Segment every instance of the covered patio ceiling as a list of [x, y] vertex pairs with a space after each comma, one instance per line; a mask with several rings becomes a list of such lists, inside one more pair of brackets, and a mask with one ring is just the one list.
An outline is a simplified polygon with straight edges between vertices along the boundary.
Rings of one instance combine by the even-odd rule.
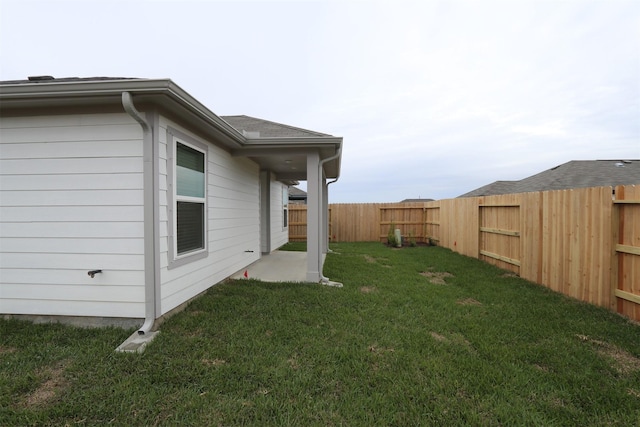
[[[320, 160], [327, 159], [334, 156], [338, 153], [341, 138], [330, 138], [337, 140], [335, 143], [327, 147], [327, 141], [321, 146], [302, 140], [302, 143], [308, 145], [305, 147], [296, 147], [298, 140], [286, 141], [289, 143], [281, 148], [265, 147], [260, 140], [253, 146], [254, 141], [250, 140], [244, 148], [232, 151], [234, 155], [239, 155], [247, 157], [259, 164], [263, 170], [268, 170], [274, 173], [279, 181], [298, 181], [307, 180], [307, 157], [309, 153], [318, 152], [320, 156]], [[338, 177], [340, 169], [340, 158], [327, 161], [323, 166], [325, 178], [330, 179], [334, 179]]]
[[231, 151], [233, 155], [247, 157], [259, 164], [263, 170], [268, 170], [275, 173], [277, 179], [285, 182], [307, 180], [307, 156], [312, 153], [318, 153], [321, 162], [326, 159], [332, 159], [323, 163], [324, 178], [333, 179], [339, 177], [341, 156], [338, 156], [343, 138], [252, 117], [241, 115], [243, 116], [222, 116], [221, 118], [245, 136], [246, 140], [242, 146]]

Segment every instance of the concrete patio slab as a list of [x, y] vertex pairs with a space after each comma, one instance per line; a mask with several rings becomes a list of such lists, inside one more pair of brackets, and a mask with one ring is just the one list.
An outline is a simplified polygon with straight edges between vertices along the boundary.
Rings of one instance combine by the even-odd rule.
[[[285, 251], [281, 251], [277, 250], [269, 254], [261, 256], [262, 258], [244, 269], [231, 276], [232, 279], [256, 279], [267, 282], [302, 282], [306, 283], [307, 257], [307, 252]], [[323, 264], [326, 256], [327, 255], [323, 255]]]

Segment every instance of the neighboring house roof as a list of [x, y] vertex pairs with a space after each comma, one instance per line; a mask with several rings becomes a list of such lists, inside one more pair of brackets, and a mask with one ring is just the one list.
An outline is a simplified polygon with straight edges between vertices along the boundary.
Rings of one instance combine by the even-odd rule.
[[340, 173], [342, 138], [245, 116], [228, 116], [225, 121], [169, 79], [149, 79], [114, 77], [68, 78], [54, 78], [50, 76], [35, 76], [26, 80], [0, 81], [0, 116], [16, 110], [24, 111], [29, 110], [39, 114], [60, 113], [78, 108], [123, 111], [125, 94], [141, 112], [160, 110], [171, 118], [189, 126], [192, 130], [208, 137], [225, 148], [234, 156], [247, 157], [259, 164], [262, 169], [272, 171], [278, 180], [289, 183], [307, 179], [307, 155], [318, 152], [326, 178], [337, 178]]
[[306, 200], [307, 198], [307, 192], [298, 188], [294, 186], [290, 186], [288, 189], [289, 198], [292, 199], [302, 200]]
[[497, 181], [464, 194], [458, 197], [472, 197], [516, 193], [554, 190], [578, 188], [640, 184], [640, 160], [602, 160], [570, 161], [555, 167], [519, 181]]
[[516, 188], [518, 181], [497, 181], [486, 185], [464, 194], [458, 197], [475, 197], [489, 195], [507, 194], [516, 192], [518, 191], [512, 191]]
[[405, 199], [400, 202], [401, 203], [412, 203], [417, 202], [417, 203], [434, 201], [434, 199], [424, 199], [420, 198], [414, 199], [408, 198], [410, 199]]
[[257, 137], [265, 138], [306, 137], [330, 137], [331, 135], [326, 134], [304, 129], [266, 120], [243, 115], [236, 115], [232, 116], [221, 116], [221, 118], [245, 135], [258, 132]]

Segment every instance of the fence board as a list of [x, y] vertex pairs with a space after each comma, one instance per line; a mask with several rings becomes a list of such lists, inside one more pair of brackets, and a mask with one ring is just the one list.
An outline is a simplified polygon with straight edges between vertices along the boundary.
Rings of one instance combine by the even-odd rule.
[[542, 283], [543, 260], [543, 247], [542, 243], [543, 229], [543, 196], [542, 192], [522, 193], [520, 199], [521, 206], [520, 211], [521, 237], [520, 241], [521, 259], [525, 261], [520, 265], [520, 276], [528, 280], [538, 283]]
[[288, 210], [289, 220], [288, 224], [289, 232], [289, 241], [295, 242], [306, 241], [307, 237], [307, 206], [302, 204], [288, 204]]
[[479, 222], [480, 242], [479, 259], [502, 268], [519, 274], [521, 265], [520, 254], [520, 206], [517, 202], [518, 197], [508, 197], [503, 196], [493, 197], [479, 205]]
[[378, 212], [380, 204], [332, 204], [331, 207], [332, 212], [331, 241], [338, 242], [379, 241], [378, 231], [380, 218]]
[[436, 243], [440, 242], [440, 207], [438, 202], [429, 202], [425, 204], [425, 233], [426, 239]]
[[422, 242], [426, 241], [425, 228], [425, 207], [424, 203], [406, 203], [402, 204], [395, 204], [383, 205], [379, 207], [380, 214], [380, 229], [379, 240], [386, 241], [389, 234], [396, 229], [400, 229], [401, 235], [406, 238], [411, 239], [417, 242]]
[[617, 218], [618, 231], [615, 243], [615, 255], [617, 259], [614, 277], [614, 295], [616, 299], [616, 308], [619, 313], [636, 320], [640, 320], [640, 186], [618, 186], [615, 190], [616, 201], [615, 208], [615, 214]]

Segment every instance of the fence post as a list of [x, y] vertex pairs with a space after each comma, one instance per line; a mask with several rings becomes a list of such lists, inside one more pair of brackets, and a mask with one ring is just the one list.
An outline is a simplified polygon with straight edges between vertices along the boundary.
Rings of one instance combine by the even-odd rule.
[[[615, 200], [612, 200], [611, 237], [611, 247], [610, 251], [611, 255], [610, 293], [610, 299], [609, 308], [613, 311], [620, 313], [622, 310], [622, 301], [618, 301], [615, 292], [618, 287], [619, 279], [619, 274], [622, 267], [621, 262], [621, 258], [616, 250], [616, 246], [619, 242], [620, 230], [620, 209], [619, 205], [615, 204]], [[625, 196], [623, 187], [615, 189], [622, 194], [616, 194], [616, 198]]]

